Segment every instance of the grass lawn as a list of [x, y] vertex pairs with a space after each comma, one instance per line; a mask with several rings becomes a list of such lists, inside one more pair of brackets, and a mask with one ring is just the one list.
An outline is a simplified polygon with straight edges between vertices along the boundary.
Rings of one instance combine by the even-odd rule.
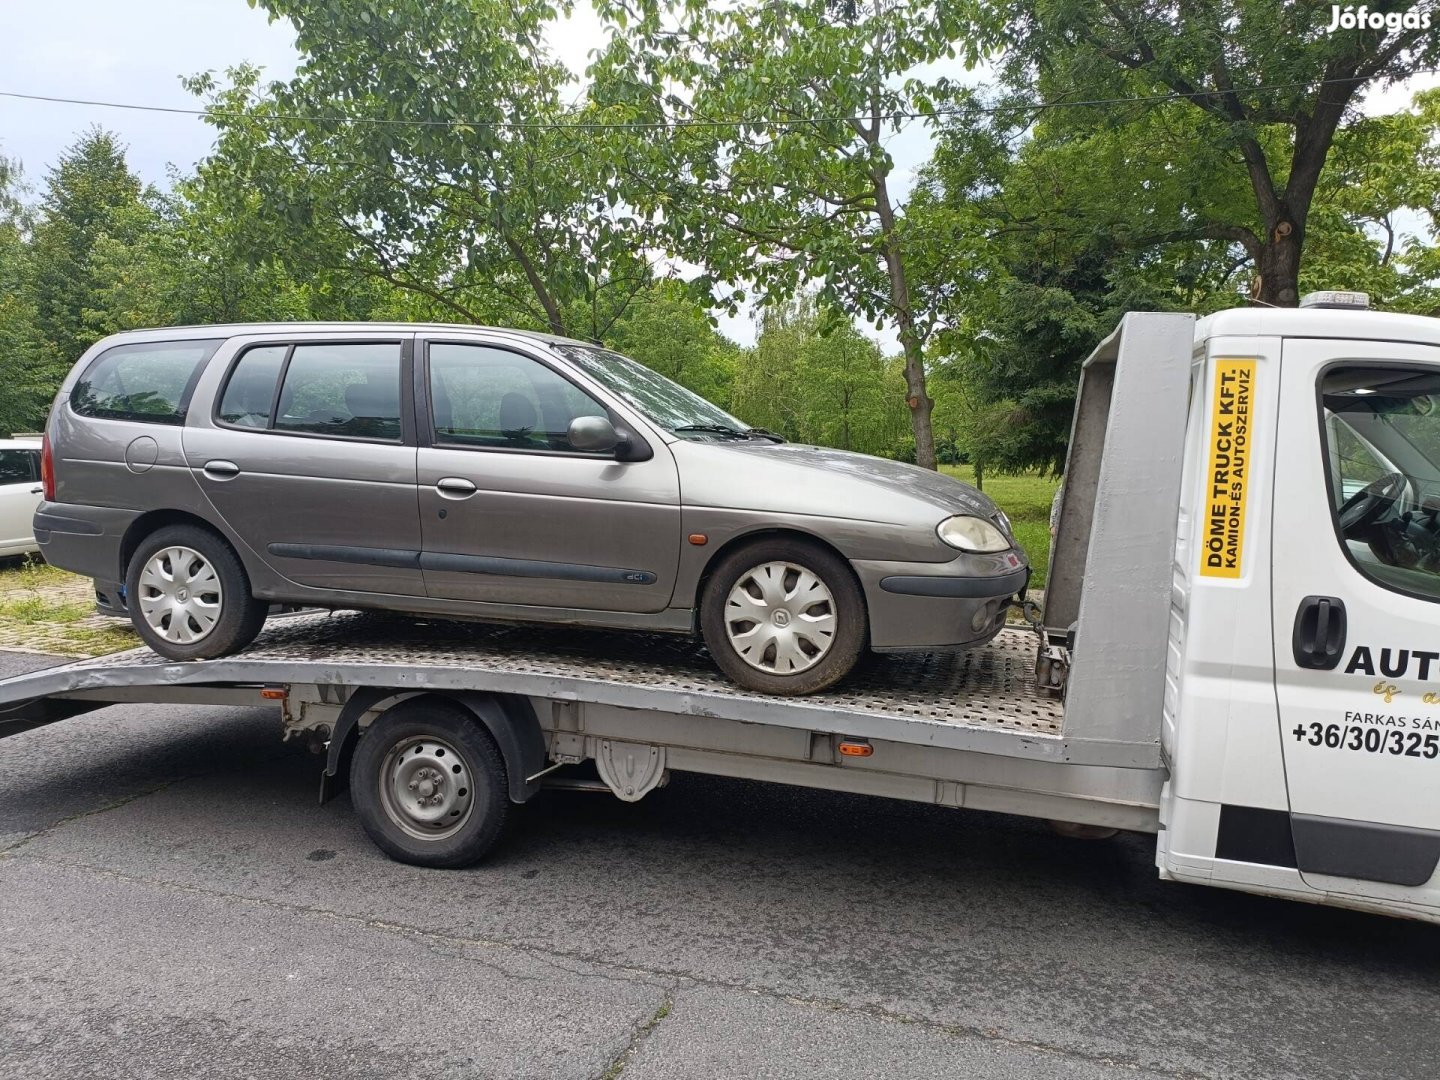
[[[1044, 588], [1050, 547], [1049, 520], [1051, 504], [1059, 479], [1032, 474], [1015, 475], [989, 475], [985, 477], [984, 490], [1010, 518], [1017, 539], [1028, 555], [1033, 569], [1030, 585], [1034, 588]], [[974, 483], [974, 472], [970, 465], [941, 466], [941, 471], [969, 483]]]
[[18, 648], [72, 655], [98, 655], [135, 647], [139, 643], [127, 621], [96, 616], [91, 581], [47, 565], [32, 557], [0, 560], [0, 648]]

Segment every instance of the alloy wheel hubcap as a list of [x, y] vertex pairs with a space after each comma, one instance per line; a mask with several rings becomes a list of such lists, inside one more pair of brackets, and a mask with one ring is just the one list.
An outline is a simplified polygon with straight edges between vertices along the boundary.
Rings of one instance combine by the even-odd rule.
[[217, 572], [205, 557], [193, 549], [181, 545], [158, 550], [146, 563], [138, 581], [139, 607], [146, 624], [163, 639], [180, 644], [190, 644], [205, 638], [216, 626], [222, 611], [223, 592]]
[[769, 674], [791, 675], [811, 668], [825, 656], [832, 646], [838, 625], [833, 595], [826, 584], [808, 568], [788, 561], [765, 562], [742, 574], [728, 595], [725, 606], [725, 627], [729, 643], [743, 660], [752, 667]]
[[460, 753], [447, 741], [431, 737], [413, 737], [396, 744], [387, 755], [381, 771], [381, 802], [388, 817], [407, 834], [421, 839], [438, 840], [451, 836], [465, 825], [473, 809], [473, 785], [469, 769]]

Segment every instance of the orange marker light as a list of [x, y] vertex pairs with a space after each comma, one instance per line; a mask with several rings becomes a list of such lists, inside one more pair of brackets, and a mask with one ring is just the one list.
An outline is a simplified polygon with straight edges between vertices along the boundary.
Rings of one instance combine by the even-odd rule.
[[286, 700], [288, 696], [288, 689], [281, 687], [265, 687], [261, 689], [261, 698], [268, 700]]
[[708, 535], [701, 533], [689, 534], [688, 540], [690, 544], [697, 546], [705, 546], [708, 542]]
[[873, 747], [867, 742], [859, 740], [847, 740], [839, 742], [839, 751], [842, 756], [861, 757], [868, 757], [874, 754]]

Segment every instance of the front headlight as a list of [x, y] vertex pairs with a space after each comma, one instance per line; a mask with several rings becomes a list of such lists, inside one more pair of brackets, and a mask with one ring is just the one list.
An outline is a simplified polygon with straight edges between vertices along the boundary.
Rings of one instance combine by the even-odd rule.
[[990, 522], [978, 517], [968, 516], [955, 516], [942, 521], [937, 527], [937, 534], [944, 543], [960, 550], [973, 553], [990, 553], [1008, 550], [1011, 545], [1004, 535]]

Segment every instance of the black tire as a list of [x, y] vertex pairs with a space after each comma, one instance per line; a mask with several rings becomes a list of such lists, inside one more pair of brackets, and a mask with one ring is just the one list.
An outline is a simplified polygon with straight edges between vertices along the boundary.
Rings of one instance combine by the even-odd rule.
[[[709, 573], [700, 601], [700, 626], [705, 643], [722, 672], [744, 688], [771, 695], [805, 695], [830, 687], [851, 671], [868, 641], [868, 615], [862, 591], [848, 563], [829, 549], [799, 538], [777, 537], [756, 540], [723, 555]], [[835, 629], [827, 648], [810, 666], [791, 672], [760, 669], [742, 656], [727, 633], [727, 598], [746, 575], [766, 563], [786, 563], [811, 572], [828, 590], [834, 605]], [[746, 621], [733, 620], [738, 627]], [[764, 662], [764, 653], [757, 660]]]
[[[412, 699], [390, 708], [361, 733], [351, 762], [350, 783], [352, 800], [366, 833], [381, 850], [398, 862], [440, 869], [468, 867], [483, 858], [502, 836], [510, 809], [505, 763], [494, 739], [469, 712], [452, 703], [430, 699]], [[418, 799], [427, 796], [439, 799], [434, 808], [411, 807], [412, 812], [441, 814], [434, 825], [423, 825], [402, 806], [394, 793], [399, 787]], [[437, 785], [417, 791], [405, 782], [407, 772], [412, 781]], [[427, 778], [425, 770], [440, 771], [445, 784]], [[465, 811], [457, 810], [463, 800]]]
[[[126, 571], [126, 604], [138, 635], [158, 654], [172, 660], [209, 659], [234, 654], [250, 644], [263, 626], [268, 610], [268, 604], [253, 598], [248, 577], [238, 556], [222, 537], [206, 528], [193, 525], [171, 525], [160, 528], [145, 538], [133, 553]], [[168, 547], [189, 548], [208, 561], [220, 583], [219, 614], [214, 624], [202, 637], [189, 643], [169, 639], [152, 627], [145, 616], [141, 577], [147, 563], [159, 552]]]

